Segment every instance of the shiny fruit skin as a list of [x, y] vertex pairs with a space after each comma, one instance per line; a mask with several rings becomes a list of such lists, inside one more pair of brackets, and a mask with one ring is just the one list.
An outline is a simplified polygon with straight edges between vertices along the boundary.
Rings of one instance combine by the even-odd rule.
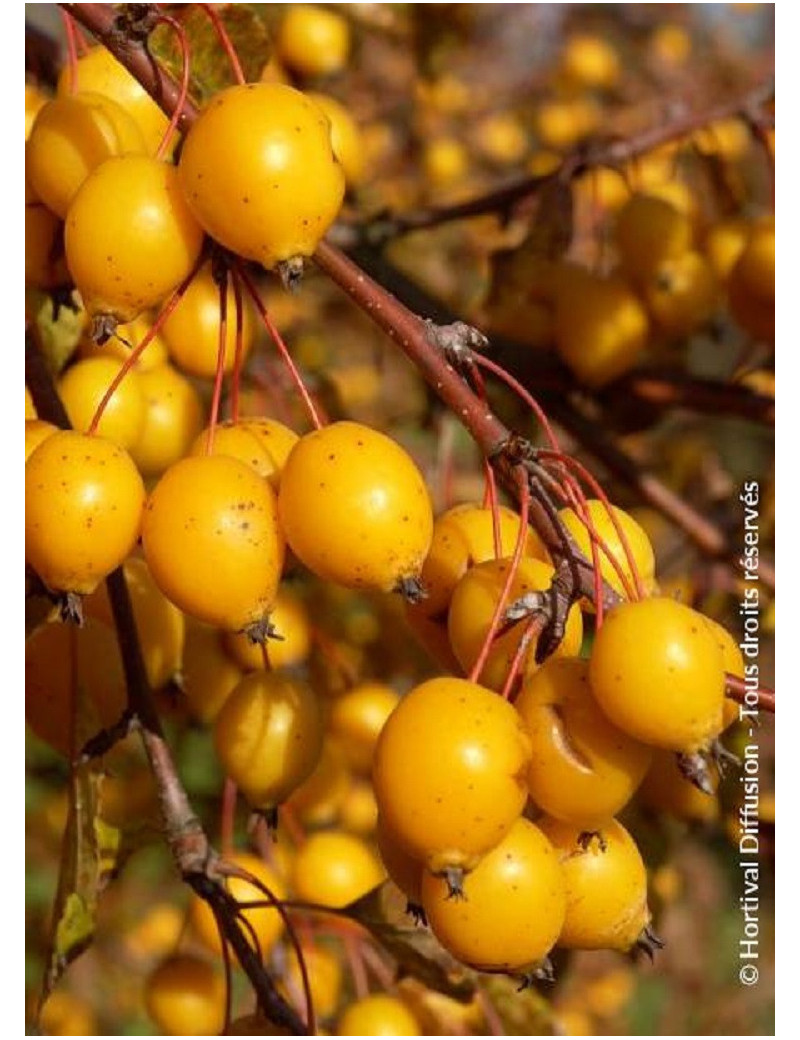
[[645, 348], [649, 329], [647, 314], [638, 298], [624, 280], [617, 275], [599, 276], [582, 270], [563, 279], [558, 286], [554, 319], [554, 335], [556, 350], [581, 384], [594, 388], [601, 387], [618, 378], [637, 364]]
[[641, 601], [621, 604], [609, 612], [595, 638], [590, 659], [589, 678], [592, 691], [604, 713], [621, 729], [640, 741], [668, 750], [691, 752], [702, 748], [722, 730], [725, 681], [722, 654], [700, 613], [670, 599], [655, 597]]
[[424, 868], [421, 862], [408, 854], [379, 814], [376, 830], [376, 843], [381, 859], [390, 879], [403, 893], [409, 902], [418, 906], [422, 905], [422, 881]]
[[155, 307], [188, 276], [199, 256], [203, 243], [203, 231], [192, 215], [181, 193], [176, 167], [146, 156], [130, 155], [106, 160], [87, 177], [73, 200], [66, 219], [65, 241], [68, 268], [90, 314], [111, 314], [117, 321], [129, 322], [144, 310]]
[[[149, 153], [155, 154], [169, 121], [159, 106], [129, 71], [102, 44], [89, 48], [86, 54], [80, 57], [76, 66], [76, 90], [81, 91], [96, 92], [114, 100], [131, 115], [138, 125], [143, 136]], [[57, 91], [59, 98], [71, 95], [70, 70], [66, 64], [59, 77]]]
[[[612, 504], [611, 510], [626, 539], [645, 590], [653, 586], [655, 578], [655, 554], [648, 535], [632, 516]], [[613, 559], [617, 561], [632, 591], [636, 593], [636, 585], [622, 540], [603, 502], [597, 499], [588, 499], [586, 505], [590, 525], [605, 544]], [[571, 507], [559, 511], [559, 516], [586, 558], [592, 562], [592, 541], [588, 527]], [[601, 574], [604, 580], [621, 595], [625, 595], [625, 586], [617, 571], [599, 545], [598, 554]]]
[[108, 158], [125, 154], [144, 154], [145, 148], [144, 139], [135, 121], [124, 109], [112, 100], [96, 93], [79, 93], [50, 100], [38, 114], [26, 150], [26, 172], [37, 195], [61, 219], [65, 218], [71, 202], [84, 180], [93, 169]]
[[310, 256], [338, 213], [344, 194], [345, 176], [332, 151], [329, 120], [313, 102], [292, 87], [272, 82], [234, 86], [217, 94], [205, 106], [186, 137], [179, 165], [180, 182], [190, 207], [207, 232], [227, 248], [270, 269], [294, 257]]
[[[476, 504], [466, 503], [448, 509], [435, 519], [430, 549], [426, 557], [420, 577], [427, 594], [425, 599], [411, 609], [427, 618], [446, 616], [454, 588], [465, 572], [472, 566], [495, 558], [495, 550], [492, 511]], [[513, 553], [519, 533], [520, 517], [510, 508], [500, 505], [497, 512], [500, 549], [499, 557], [507, 557]], [[530, 529], [526, 536], [524, 554], [545, 559], [545, 550], [534, 532]]]
[[543, 817], [537, 824], [552, 843], [559, 855], [566, 886], [566, 916], [558, 941], [560, 947], [575, 949], [611, 949], [626, 952], [635, 944], [651, 917], [647, 902], [647, 872], [636, 844], [625, 828], [615, 820], [608, 821], [601, 829], [601, 838], [593, 837], [582, 848], [580, 827]]
[[[701, 790], [681, 773], [675, 752], [656, 750], [652, 762], [639, 789], [637, 799], [640, 804], [661, 814], [691, 821], [712, 822], [718, 819], [720, 814], [720, 805], [717, 793], [709, 794]], [[716, 774], [712, 771], [712, 784]]]
[[166, 363], [137, 372], [139, 386], [144, 402], [144, 416], [139, 436], [131, 448], [131, 455], [144, 477], [158, 476], [186, 455], [203, 422], [203, 404], [193, 384], [170, 364]]
[[25, 285], [43, 289], [50, 289], [69, 284], [70, 276], [64, 256], [63, 241], [63, 222], [43, 204], [35, 202], [25, 205]]
[[618, 215], [614, 233], [622, 268], [635, 281], [642, 282], [649, 278], [664, 261], [684, 254], [691, 249], [693, 236], [691, 223], [687, 217], [668, 202], [650, 195], [638, 193], [627, 202]]
[[[725, 627], [713, 619], [705, 615], [701, 615], [707, 626], [714, 637], [722, 654], [724, 671], [741, 679], [745, 679], [745, 662], [740, 648], [735, 639]], [[723, 712], [723, 731], [740, 718], [739, 704], [726, 696], [724, 703]]]
[[176, 954], [159, 964], [149, 976], [145, 988], [145, 1004], [148, 1014], [160, 1032], [166, 1035], [218, 1035], [224, 1027], [226, 1002], [226, 986], [223, 974], [208, 962], [187, 954]]
[[657, 327], [668, 336], [677, 338], [686, 336], [708, 322], [712, 317], [717, 304], [717, 283], [711, 264], [702, 253], [691, 251], [677, 257], [668, 259], [659, 265], [643, 288], [644, 302]]
[[373, 994], [349, 1004], [341, 1015], [337, 1025], [336, 1036], [358, 1036], [381, 1035], [387, 1036], [422, 1035], [420, 1026], [412, 1013], [400, 999], [386, 994]]
[[556, 943], [565, 919], [566, 903], [565, 886], [558, 856], [541, 830], [528, 820], [520, 817], [497, 846], [485, 855], [465, 880], [465, 899], [451, 898], [447, 882], [425, 871], [422, 882], [422, 904], [434, 935], [453, 956], [478, 970], [504, 972], [523, 972], [544, 958]]
[[[58, 391], [73, 427], [82, 432], [88, 432], [96, 411], [106, 392], [121, 370], [123, 363], [112, 358], [96, 358], [81, 359], [65, 371], [58, 383]], [[145, 420], [145, 404], [138, 373], [132, 370], [127, 372], [105, 407], [96, 432], [130, 452], [140, 437]]]
[[[275, 471], [274, 463], [261, 438], [250, 421], [227, 421], [217, 425], [215, 429], [211, 454], [222, 455], [237, 459], [246, 464], [261, 477], [268, 479]], [[205, 455], [208, 442], [208, 430], [204, 429], [196, 438], [192, 445], [189, 453], [194, 456]]]
[[[78, 346], [79, 357], [111, 357], [121, 361], [127, 360], [135, 347], [139, 345], [150, 330], [152, 323], [151, 315], [143, 314], [130, 323], [118, 325], [113, 335], [103, 344], [96, 344], [88, 334], [81, 337]], [[150, 341], [135, 362], [135, 370], [140, 374], [153, 368], [160, 367], [168, 362], [167, 350], [162, 337], [157, 333]]]
[[515, 703], [531, 739], [532, 755], [528, 778], [529, 791], [536, 805], [553, 817], [593, 830], [618, 813], [630, 799], [645, 775], [652, 756], [651, 750], [616, 727], [604, 716], [591, 694], [588, 678], [588, 661], [578, 658], [550, 658], [534, 675], [527, 679]]
[[25, 659], [25, 684], [26, 720], [35, 734], [65, 757], [72, 757], [81, 749], [75, 744], [82, 738], [73, 732], [75, 689], [72, 682], [73, 673], [96, 716], [97, 729], [118, 723], [126, 704], [125, 683], [118, 643], [113, 629], [89, 617], [82, 627], [56, 621], [43, 624], [26, 640]]
[[347, 20], [340, 14], [312, 4], [293, 4], [288, 6], [278, 33], [277, 48], [282, 61], [290, 68], [304, 76], [324, 76], [339, 72], [345, 67], [350, 47], [350, 30]]
[[292, 867], [292, 887], [298, 899], [339, 909], [350, 904], [384, 881], [385, 873], [379, 861], [366, 843], [356, 837], [337, 830], [330, 830], [311, 834], [297, 851]]
[[223, 648], [220, 632], [214, 628], [189, 619], [187, 624], [183, 658], [182, 687], [192, 717], [206, 726], [213, 721], [230, 694], [242, 678], [242, 672]]
[[[212, 380], [216, 373], [221, 319], [220, 290], [212, 275], [210, 265], [205, 265], [194, 278], [178, 303], [163, 323], [161, 333], [172, 361], [188, 374]], [[228, 374], [234, 367], [237, 330], [236, 297], [229, 278], [227, 285], [226, 303], [225, 357], [222, 369]], [[256, 329], [252, 305], [246, 293], [242, 292], [242, 319], [241, 364], [248, 357], [254, 341]]]
[[144, 503], [144, 489], [141, 478], [129, 455], [120, 447], [101, 437], [70, 431], [61, 431], [44, 440], [28, 459], [25, 469], [26, 506], [26, 559], [45, 583], [54, 590], [85, 594], [90, 592], [130, 554], [139, 535]]
[[315, 694], [306, 683], [261, 670], [245, 675], [226, 699], [214, 722], [214, 742], [217, 755], [226, 773], [237, 785], [253, 808], [263, 811], [277, 807], [312, 773], [321, 755], [324, 728], [322, 714]]
[[423, 863], [434, 873], [450, 868], [470, 869], [504, 837], [523, 810], [527, 795], [525, 780], [530, 758], [530, 742], [521, 720], [511, 705], [487, 689], [463, 679], [441, 677], [424, 682], [405, 695], [382, 729], [373, 760], [373, 782], [380, 813], [389, 829], [409, 854]]
[[348, 187], [355, 188], [363, 181], [365, 170], [365, 153], [360, 129], [347, 108], [330, 95], [310, 92], [307, 96], [322, 110], [329, 119], [331, 131], [331, 141], [334, 154], [342, 166]]
[[[461, 579], [453, 592], [448, 619], [448, 632], [453, 652], [465, 671], [469, 672], [478, 658], [512, 561], [507, 559], [489, 560], [470, 568]], [[523, 620], [494, 641], [479, 679], [485, 686], [501, 691], [526, 626]], [[555, 572], [551, 565], [530, 557], [523, 557], [512, 583], [506, 606], [531, 591], [541, 591], [549, 588]], [[582, 640], [583, 625], [579, 606], [574, 604], [568, 614], [564, 638], [554, 653], [559, 656], [574, 656], [579, 652]], [[535, 660], [537, 641], [533, 641], [523, 657], [521, 669], [523, 675], [532, 674], [539, 667]]]
[[[266, 958], [282, 934], [284, 927], [283, 921], [277, 909], [269, 906], [241, 910], [241, 915], [253, 930], [258, 941], [262, 957]], [[213, 953], [221, 955], [222, 947], [219, 933], [213, 913], [207, 902], [195, 894], [190, 901], [188, 915], [194, 933], [204, 947]], [[237, 852], [225, 857], [229, 862], [253, 875], [260, 882], [278, 899], [286, 899], [284, 886], [280, 879], [261, 859], [249, 852]], [[267, 898], [260, 889], [249, 881], [238, 877], [229, 877], [226, 882], [228, 892], [240, 903], [262, 901]], [[232, 959], [236, 962], [235, 954], [231, 951]], [[250, 930], [245, 926], [245, 935]]]
[[26, 462], [36, 447], [53, 434], [57, 432], [59, 428], [50, 423], [34, 418], [26, 419], [25, 430], [25, 460]]
[[328, 728], [332, 735], [338, 739], [350, 767], [358, 773], [369, 774], [371, 770], [375, 745], [386, 721], [399, 702], [399, 695], [390, 687], [381, 683], [365, 683], [355, 687], [334, 700], [330, 709]]
[[[274, 605], [270, 612], [270, 623], [277, 638], [269, 638], [264, 645], [270, 668], [274, 670], [296, 667], [306, 661], [311, 651], [311, 625], [309, 616], [302, 600], [296, 594], [280, 586]], [[265, 668], [262, 645], [251, 641], [245, 633], [227, 632], [222, 635], [222, 642], [226, 651], [243, 671], [253, 671]]]
[[275, 497], [269, 485], [242, 462], [223, 456], [186, 457], [167, 470], [147, 500], [142, 526], [143, 548], [152, 574], [162, 591], [180, 608], [197, 619], [228, 630], [240, 630], [262, 619], [274, 603], [284, 559], [284, 540], [278, 524]]
[[392, 591], [402, 580], [418, 577], [431, 540], [433, 524], [431, 502], [424, 480], [412, 459], [398, 444], [380, 432], [355, 422], [336, 422], [302, 437], [291, 451], [281, 478], [279, 497], [280, 518], [290, 547], [302, 562], [319, 577], [350, 587]]

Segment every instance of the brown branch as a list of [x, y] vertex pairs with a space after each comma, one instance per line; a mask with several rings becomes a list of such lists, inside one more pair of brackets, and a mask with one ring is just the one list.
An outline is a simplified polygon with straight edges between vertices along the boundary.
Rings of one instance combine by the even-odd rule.
[[387, 214], [374, 218], [364, 225], [340, 225], [334, 230], [333, 241], [345, 248], [361, 243], [377, 245], [403, 234], [462, 219], [495, 213], [505, 219], [509, 218], [518, 204], [531, 198], [554, 182], [567, 182], [588, 169], [603, 167], [617, 168], [664, 144], [680, 139], [713, 122], [738, 116], [756, 129], [774, 123], [774, 117], [762, 109], [774, 96], [774, 84], [770, 81], [756, 86], [744, 95], [699, 111], [684, 111], [627, 138], [594, 139], [583, 142], [550, 173], [520, 178], [475, 198], [453, 204], [416, 210], [403, 214]]
[[747, 704], [747, 697], [755, 695], [758, 709], [775, 714], [775, 691], [766, 687], [759, 687], [754, 691], [750, 691], [744, 679], [731, 674], [726, 674], [726, 696], [740, 704]]
[[680, 408], [707, 414], [733, 415], [766, 425], [775, 425], [775, 403], [773, 398], [755, 392], [746, 386], [695, 377], [681, 371], [640, 370], [632, 372], [611, 386], [603, 398], [603, 403], [613, 410], [616, 401], [623, 403], [632, 396], [638, 400], [662, 408]]
[[[238, 920], [239, 908], [217, 876], [218, 856], [193, 810], [164, 736], [153, 700], [123, 569], [119, 566], [106, 581], [122, 660], [128, 704], [124, 720], [107, 733], [100, 734], [90, 744], [100, 752], [108, 749], [114, 737], [123, 735], [134, 728], [139, 732], [156, 782], [165, 836], [177, 868], [183, 879], [210, 905], [225, 939], [234, 949], [253, 986], [263, 1009], [273, 1022], [290, 1030], [293, 1035], [307, 1035], [307, 1029], [292, 1008], [280, 997], [263, 965], [244, 934]], [[30, 329], [26, 329], [26, 381], [39, 417], [64, 429], [70, 429], [70, 423], [44, 358]]]

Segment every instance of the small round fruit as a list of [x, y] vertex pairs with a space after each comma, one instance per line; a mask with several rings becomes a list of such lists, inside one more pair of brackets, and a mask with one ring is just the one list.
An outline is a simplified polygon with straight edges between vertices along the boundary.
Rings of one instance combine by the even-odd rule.
[[190, 207], [207, 232], [229, 249], [272, 269], [280, 262], [311, 255], [339, 211], [344, 194], [345, 176], [332, 151], [329, 121], [323, 112], [297, 89], [278, 83], [252, 83], [228, 88], [210, 99], [186, 136], [179, 167], [180, 182]]
[[521, 813], [527, 797], [526, 777], [530, 759], [530, 741], [520, 718], [511, 705], [487, 689], [463, 679], [441, 677], [422, 683], [404, 696], [383, 727], [374, 753], [373, 782], [380, 812], [387, 826], [409, 853], [436, 874], [452, 868], [469, 870], [505, 836]]
[[[478, 659], [506, 581], [511, 561], [507, 559], [489, 560], [473, 567], [464, 574], [453, 592], [448, 618], [448, 632], [452, 649], [464, 670], [468, 673]], [[493, 642], [479, 680], [492, 689], [502, 689], [526, 627], [522, 620]], [[530, 557], [523, 556], [512, 583], [506, 606], [532, 591], [542, 591], [549, 588], [555, 572], [551, 565]], [[564, 638], [554, 653], [559, 656], [574, 656], [579, 652], [582, 640], [583, 626], [580, 608], [575, 603], [568, 613]], [[523, 657], [521, 671], [523, 675], [532, 674], [538, 666], [535, 657], [538, 640], [533, 640]]]
[[215, 628], [190, 620], [186, 627], [181, 684], [191, 714], [198, 722], [207, 725], [213, 721], [230, 694], [242, 677], [242, 672], [223, 648], [220, 632]]
[[321, 756], [316, 767], [307, 780], [297, 788], [290, 798], [287, 804], [303, 823], [308, 826], [323, 826], [329, 824], [336, 819], [350, 786], [350, 776], [341, 750], [337, 743], [327, 738], [323, 745]]
[[544, 817], [537, 823], [556, 849], [566, 885], [566, 916], [558, 940], [558, 946], [573, 949], [612, 949], [624, 952], [632, 948], [649, 924], [651, 917], [647, 902], [647, 873], [637, 846], [625, 828], [614, 819], [604, 824], [599, 835], [584, 838], [581, 828]]
[[[185, 623], [182, 613], [163, 595], [154, 582], [144, 559], [133, 557], [125, 561], [123, 568], [142, 654], [150, 685], [154, 689], [160, 689], [179, 674], [183, 659]], [[106, 586], [102, 585], [85, 601], [84, 609], [87, 616], [94, 617], [111, 627], [115, 624]]]
[[[82, 357], [111, 357], [123, 362], [130, 357], [132, 350], [138, 346], [149, 332], [153, 323], [151, 315], [143, 314], [130, 323], [118, 325], [111, 336], [102, 344], [96, 343], [88, 333], [83, 335], [78, 345], [78, 354]], [[167, 349], [162, 337], [156, 332], [135, 362], [135, 370], [140, 374], [168, 363]]]
[[131, 455], [145, 477], [158, 476], [186, 455], [203, 422], [203, 408], [201, 400], [192, 383], [169, 363], [137, 372], [139, 386], [144, 402], [144, 417], [139, 437], [131, 448]]
[[270, 622], [276, 638], [268, 638], [265, 644], [254, 643], [245, 633], [231, 632], [224, 633], [222, 639], [225, 650], [243, 671], [256, 671], [264, 668], [264, 648], [271, 669], [275, 670], [296, 667], [307, 660], [311, 649], [311, 622], [303, 602], [298, 596], [284, 587], [280, 587], [273, 607], [270, 613]]
[[229, 695], [216, 717], [214, 725], [214, 741], [216, 752], [225, 772], [239, 787], [253, 808], [264, 812], [276, 808], [312, 773], [321, 755], [324, 728], [322, 716], [316, 696], [306, 683], [261, 670], [247, 674]]
[[532, 755], [528, 776], [529, 791], [535, 803], [549, 815], [592, 830], [619, 812], [630, 799], [645, 775], [652, 756], [651, 749], [630, 737], [611, 723], [602, 713], [589, 688], [588, 661], [577, 658], [551, 658], [525, 682], [515, 704], [531, 737]]
[[306, 76], [324, 76], [339, 72], [345, 67], [350, 47], [350, 32], [347, 20], [339, 13], [312, 4], [291, 4], [288, 8], [281, 23], [277, 40], [277, 47], [281, 60], [291, 69]]
[[585, 34], [574, 34], [567, 39], [562, 58], [562, 68], [567, 77], [580, 87], [592, 89], [612, 89], [620, 78], [621, 70], [619, 57], [610, 43], [600, 36]]
[[335, 908], [342, 908], [357, 900], [385, 880], [385, 872], [372, 851], [360, 838], [336, 830], [313, 833], [298, 850], [292, 866], [292, 887], [298, 899]]
[[407, 581], [417, 579], [431, 542], [433, 519], [430, 498], [423, 478], [412, 459], [398, 444], [380, 432], [357, 423], [342, 420], [303, 436], [291, 451], [281, 478], [279, 497], [280, 519], [291, 549], [308, 568], [322, 578], [350, 587], [390, 591]]
[[[613, 521], [603, 501], [590, 499], [585, 502], [588, 515], [588, 524], [584, 522], [572, 508], [560, 510], [559, 516], [586, 558], [592, 560], [591, 538], [589, 525], [602, 541], [613, 559], [619, 566], [631, 591], [635, 595], [637, 589], [624, 543], [617, 529], [619, 525], [630, 550], [645, 592], [652, 587], [655, 580], [655, 554], [648, 535], [638, 523], [624, 510], [612, 505]], [[626, 587], [618, 571], [602, 547], [598, 546], [598, 553], [602, 578], [614, 589], [622, 595], [626, 595]]]
[[[258, 943], [262, 959], [266, 959], [283, 932], [284, 924], [278, 910], [271, 906], [249, 908], [241, 910], [241, 916], [246, 923], [244, 930], [246, 935], [252, 930]], [[195, 894], [190, 901], [188, 913], [193, 932], [205, 948], [218, 955], [222, 952], [221, 940], [214, 915], [208, 903]], [[246, 871], [267, 888], [277, 900], [286, 899], [284, 885], [276, 874], [259, 857], [247, 852], [238, 852], [226, 857], [228, 862]], [[237, 877], [229, 877], [225, 883], [229, 893], [240, 904], [266, 900], [267, 896], [262, 890], [250, 881]]]
[[409, 855], [379, 814], [376, 831], [376, 843], [381, 859], [390, 879], [403, 893], [411, 904], [422, 906], [422, 881], [424, 869], [422, 862]]
[[559, 281], [554, 318], [554, 335], [556, 348], [561, 358], [581, 383], [594, 388], [603, 386], [624, 374], [637, 364], [646, 345], [649, 328], [647, 314], [635, 293], [619, 275], [599, 276], [587, 271], [577, 271]]
[[[237, 459], [246, 464], [260, 476], [266, 479], [275, 471], [273, 460], [250, 422], [246, 421], [235, 422], [231, 420], [219, 424], [215, 427], [211, 455], [222, 455]], [[200, 456], [207, 453], [208, 441], [208, 427], [195, 438], [189, 453], [194, 456]]]
[[159, 964], [148, 977], [145, 987], [145, 1005], [149, 1016], [163, 1035], [219, 1035], [223, 1028], [226, 1014], [226, 986], [224, 977], [218, 969], [206, 961], [188, 954], [176, 954]]
[[725, 681], [722, 653], [702, 616], [690, 608], [668, 598], [654, 598], [618, 605], [608, 614], [595, 638], [589, 663], [589, 678], [592, 691], [604, 713], [621, 729], [640, 741], [669, 750], [691, 752], [702, 748], [722, 730]]
[[636, 194], [623, 206], [618, 215], [614, 233], [622, 268], [633, 280], [641, 282], [649, 278], [663, 261], [688, 253], [691, 248], [693, 235], [691, 223], [688, 217], [666, 201], [646, 194]]
[[334, 154], [342, 166], [348, 186], [352, 188], [357, 187], [363, 180], [365, 168], [365, 152], [360, 130], [353, 117], [345, 106], [329, 95], [309, 92], [308, 97], [313, 100], [329, 119], [331, 131], [331, 141]]
[[375, 745], [382, 729], [400, 699], [398, 694], [390, 687], [381, 683], [365, 683], [355, 687], [334, 700], [331, 706], [328, 723], [329, 731], [339, 740], [347, 760], [352, 769], [360, 773], [370, 773]]
[[[125, 680], [115, 630], [89, 617], [82, 627], [56, 621], [42, 624], [25, 643], [25, 720], [38, 737], [65, 757], [74, 757], [82, 742], [95, 732], [78, 733], [75, 729], [76, 710], [80, 710], [83, 721], [98, 730], [118, 723], [126, 704]], [[76, 705], [75, 700], [79, 689], [85, 696], [85, 703]], [[96, 717], [90, 721], [92, 711]]]
[[[306, 968], [314, 1011], [318, 1021], [330, 1018], [335, 1013], [342, 990], [342, 962], [333, 950], [316, 942], [301, 941], [301, 947]], [[302, 975], [298, 958], [294, 948], [289, 947], [286, 971], [287, 989], [301, 998], [304, 992]]]
[[28, 459], [25, 469], [26, 519], [26, 559], [45, 583], [54, 590], [88, 594], [130, 554], [139, 535], [145, 496], [142, 480], [131, 458], [122, 448], [103, 438], [72, 431], [59, 431], [41, 443]]
[[25, 428], [25, 458], [26, 462], [36, 447], [50, 436], [58, 431], [58, 427], [50, 423], [34, 418], [30, 419], [26, 419]]
[[[58, 391], [73, 427], [82, 432], [88, 432], [98, 407], [108, 389], [121, 370], [123, 363], [111, 357], [97, 357], [80, 360], [65, 371], [58, 383]], [[145, 416], [145, 403], [138, 372], [129, 369], [107, 403], [97, 428], [98, 434], [130, 451], [137, 442], [143, 429]]]
[[[676, 753], [661, 750], [657, 750], [638, 792], [638, 801], [647, 808], [678, 819], [710, 822], [717, 820], [720, 814], [720, 806], [717, 792], [710, 794], [703, 791], [680, 771]], [[711, 783], [715, 783], [716, 772], [711, 771]]]
[[[496, 558], [492, 510], [473, 504], [462, 504], [447, 510], [435, 519], [430, 549], [425, 560], [420, 577], [426, 592], [425, 598], [418, 604], [410, 608], [410, 612], [429, 618], [445, 617], [454, 590], [459, 580], [471, 566]], [[497, 511], [499, 546], [498, 557], [508, 557], [513, 553], [519, 533], [520, 516], [511, 509], [501, 505]], [[528, 530], [523, 553], [545, 560], [546, 551], [533, 531]]]
[[[206, 265], [199, 271], [161, 327], [161, 332], [171, 358], [182, 370], [197, 377], [213, 379], [216, 375], [221, 319], [220, 290], [213, 277], [210, 265]], [[226, 315], [224, 372], [230, 372], [234, 367], [237, 332], [236, 297], [229, 278], [226, 293]], [[255, 336], [253, 309], [248, 296], [243, 291], [241, 295], [242, 308], [241, 363], [245, 361], [252, 347]]]
[[345, 1008], [337, 1024], [336, 1035], [353, 1037], [357, 1036], [382, 1035], [387, 1036], [422, 1035], [421, 1027], [412, 1013], [400, 999], [386, 994], [373, 994], [355, 1001]]
[[422, 904], [433, 932], [444, 948], [459, 960], [479, 970], [522, 974], [543, 959], [556, 943], [564, 923], [566, 907], [565, 883], [558, 857], [551, 844], [539, 828], [524, 818], [519, 818], [498, 845], [485, 855], [470, 874], [465, 885], [466, 899], [453, 899], [445, 881], [425, 871], [422, 882]]
[[92, 315], [109, 315], [119, 322], [129, 322], [144, 310], [155, 307], [189, 275], [199, 256], [203, 243], [203, 230], [193, 217], [181, 192], [176, 168], [164, 162], [144, 156], [129, 155], [106, 160], [87, 177], [73, 200], [66, 219], [65, 236], [67, 264], [87, 310]]
[[41, 203], [30, 203], [25, 206], [25, 285], [43, 289], [51, 289], [70, 284], [70, 276], [64, 256], [63, 224], [56, 215]]
[[91, 1007], [83, 999], [65, 990], [61, 989], [50, 993], [40, 1011], [38, 1022], [38, 1027], [42, 1035], [84, 1036], [97, 1035], [98, 1025]]
[[[134, 118], [143, 136], [148, 152], [154, 155], [160, 143], [169, 121], [159, 106], [133, 75], [102, 44], [91, 48], [79, 58], [76, 67], [76, 89], [80, 92], [94, 92], [114, 100]], [[69, 68], [66, 64], [59, 77], [57, 90], [59, 98], [72, 94]]]
[[26, 172], [37, 195], [61, 219], [65, 218], [71, 202], [83, 182], [91, 171], [108, 158], [125, 154], [144, 154], [145, 148], [144, 139], [134, 119], [116, 102], [97, 93], [79, 93], [50, 100], [38, 114], [26, 149]]
[[691, 251], [676, 257], [667, 259], [661, 263], [643, 287], [643, 296], [645, 304], [656, 325], [666, 334], [673, 337], [686, 336], [711, 320], [717, 303], [717, 284], [711, 264], [701, 253]]
[[242, 462], [223, 456], [186, 457], [168, 469], [150, 495], [145, 508], [142, 529], [143, 550], [153, 576], [160, 588], [178, 607], [199, 620], [229, 630], [241, 630], [262, 621], [274, 603], [284, 559], [284, 539], [278, 524], [275, 497], [269, 485]]
[[[713, 619], [705, 615], [701, 615], [716, 641], [722, 654], [724, 671], [740, 679], [745, 679], [746, 666], [741, 650], [735, 639], [726, 628]], [[723, 731], [731, 725], [740, 718], [739, 704], [726, 696], [723, 709]]]

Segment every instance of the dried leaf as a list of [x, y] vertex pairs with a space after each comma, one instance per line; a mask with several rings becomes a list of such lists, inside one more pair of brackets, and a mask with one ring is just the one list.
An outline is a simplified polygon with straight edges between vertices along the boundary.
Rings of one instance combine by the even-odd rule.
[[430, 988], [462, 1002], [469, 1002], [475, 991], [475, 973], [451, 957], [439, 944], [428, 929], [415, 924], [405, 911], [406, 899], [391, 882], [386, 882], [346, 908], [347, 915], [367, 929], [372, 935], [395, 959], [401, 972], [413, 976]]
[[[193, 99], [201, 105], [213, 95], [236, 82], [229, 59], [221, 45], [211, 20], [198, 4], [171, 5], [170, 13], [185, 29], [189, 43], [191, 70], [189, 90]], [[257, 81], [270, 56], [271, 48], [266, 5], [250, 4], [228, 4], [217, 11], [238, 56], [246, 82]], [[161, 25], [150, 35], [149, 46], [154, 56], [163, 62], [174, 77], [179, 80], [182, 73], [182, 56], [175, 32], [169, 25]]]

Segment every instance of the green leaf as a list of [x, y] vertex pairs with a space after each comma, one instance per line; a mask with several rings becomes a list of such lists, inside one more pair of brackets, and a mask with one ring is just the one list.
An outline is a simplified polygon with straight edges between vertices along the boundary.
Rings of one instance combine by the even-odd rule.
[[[213, 95], [236, 82], [229, 58], [222, 47], [211, 20], [199, 5], [172, 5], [171, 15], [183, 26], [188, 38], [191, 67], [189, 91], [193, 99], [201, 105]], [[226, 30], [240, 61], [246, 82], [257, 81], [270, 56], [271, 48], [265, 5], [253, 4], [229, 4], [217, 12]], [[180, 81], [182, 73], [182, 57], [175, 31], [168, 25], [161, 25], [150, 35], [149, 46], [154, 56], [163, 62], [175, 78]]]
[[428, 929], [415, 924], [405, 911], [406, 899], [393, 884], [387, 881], [344, 909], [345, 914], [368, 930], [372, 935], [396, 960], [401, 971], [416, 978], [428, 987], [456, 1000], [468, 1002], [474, 994], [476, 974], [454, 959], [442, 948]]

